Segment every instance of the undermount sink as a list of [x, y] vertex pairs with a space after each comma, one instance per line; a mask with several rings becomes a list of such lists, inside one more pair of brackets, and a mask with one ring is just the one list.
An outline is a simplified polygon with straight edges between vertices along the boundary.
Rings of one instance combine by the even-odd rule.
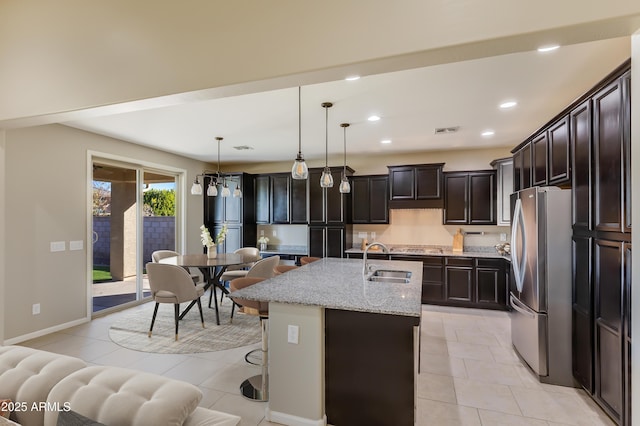
[[375, 271], [368, 277], [368, 281], [384, 282], [393, 283], [407, 283], [410, 281], [411, 273], [410, 271], [396, 270], [379, 270], [381, 269]]

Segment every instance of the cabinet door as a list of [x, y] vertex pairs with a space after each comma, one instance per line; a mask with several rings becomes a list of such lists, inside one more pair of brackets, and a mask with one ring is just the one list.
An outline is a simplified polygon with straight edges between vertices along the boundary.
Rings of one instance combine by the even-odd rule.
[[570, 177], [569, 171], [570, 169], [570, 163], [569, 122], [569, 117], [567, 116], [549, 128], [547, 145], [548, 155], [548, 180], [549, 184], [558, 184], [568, 182]]
[[389, 180], [388, 176], [372, 176], [369, 180], [369, 222], [376, 224], [385, 224], [389, 223], [389, 209], [388, 205], [389, 197]]
[[324, 201], [325, 193], [324, 188], [320, 187], [320, 178], [323, 171], [320, 170], [309, 171], [308, 181], [309, 180], [308, 186], [309, 192], [309, 224], [324, 224], [326, 216], [325, 215]]
[[532, 186], [532, 149], [531, 144], [528, 144], [521, 149], [522, 161], [522, 171], [520, 183], [521, 183], [521, 189], [525, 189]]
[[[225, 221], [228, 224], [242, 224], [242, 198], [236, 197], [231, 195], [227, 197], [221, 197], [220, 192], [218, 197], [224, 199]], [[227, 182], [232, 195], [235, 187], [238, 186], [242, 189], [240, 176], [233, 176], [235, 180]]]
[[309, 256], [316, 257], [325, 257], [325, 235], [326, 227], [309, 227]]
[[511, 191], [516, 192], [522, 189], [522, 176], [523, 172], [522, 165], [522, 151], [520, 150], [513, 154], [513, 187]]
[[422, 294], [422, 302], [425, 303], [434, 301], [439, 302], [445, 300], [444, 283], [444, 272], [443, 257], [425, 257], [423, 260], [423, 271]]
[[237, 227], [228, 227], [227, 234], [225, 241], [225, 246], [224, 248], [226, 253], [232, 253], [237, 250], [243, 247], [242, 234], [242, 226]]
[[631, 119], [631, 77], [630, 70], [621, 77], [623, 90], [623, 134], [623, 155], [624, 161], [623, 165], [624, 169], [624, 218], [623, 222], [624, 226], [624, 232], [631, 232], [631, 209], [632, 205], [631, 194]]
[[333, 178], [334, 184], [332, 188], [326, 188], [325, 200], [326, 204], [326, 224], [341, 224], [345, 223], [344, 204], [346, 196], [345, 194], [340, 193], [339, 188], [342, 172], [337, 170], [331, 172]]
[[352, 223], [370, 223], [370, 182], [368, 177], [353, 177], [351, 181], [352, 201]]
[[591, 160], [592, 156], [591, 147], [591, 101], [587, 100], [573, 110], [570, 114], [570, 129], [572, 152], [572, 222], [574, 230], [591, 230], [592, 223], [591, 216], [592, 207], [591, 188]]
[[591, 394], [593, 390], [593, 354], [592, 283], [591, 275], [592, 271], [592, 241], [591, 237], [574, 236], [572, 240], [572, 274], [573, 278], [572, 311], [572, 357], [573, 375], [580, 385]]
[[469, 195], [468, 204], [469, 208], [468, 217], [468, 223], [475, 225], [496, 225], [496, 171], [489, 171], [487, 172], [475, 172], [469, 173]]
[[291, 179], [291, 189], [290, 206], [291, 224], [307, 224], [307, 184], [308, 180], [301, 180]]
[[445, 274], [446, 297], [447, 301], [454, 302], [466, 302], [470, 303], [474, 301], [473, 268], [473, 259], [469, 258], [460, 258], [450, 257], [446, 259]]
[[632, 284], [631, 275], [631, 244], [624, 244], [624, 268], [625, 272], [624, 285], [625, 313], [624, 315], [625, 321], [625, 348], [624, 371], [624, 389], [625, 401], [624, 420], [623, 424], [627, 425], [631, 425], [631, 373], [631, 326], [632, 322], [631, 299]]
[[438, 165], [439, 166], [419, 166], [415, 168], [415, 199], [437, 199], [441, 198], [441, 188], [442, 184], [441, 180], [442, 174], [442, 166]]
[[595, 251], [594, 262], [594, 293], [595, 303], [594, 307], [595, 345], [595, 400], [619, 423], [621, 418], [623, 405], [623, 317], [623, 243], [614, 241], [594, 240]]
[[541, 186], [546, 185], [547, 181], [547, 135], [545, 131], [533, 138], [530, 144], [532, 148], [532, 165], [533, 167], [532, 186]]
[[269, 209], [270, 199], [269, 193], [270, 187], [270, 176], [266, 175], [260, 175], [255, 178], [255, 193], [256, 223], [262, 224], [266, 224], [270, 223], [270, 213]]
[[326, 227], [326, 234], [325, 257], [342, 258], [344, 254], [345, 244], [345, 229], [341, 227]]
[[622, 121], [622, 91], [620, 79], [600, 90], [593, 98], [593, 112], [594, 177], [594, 225], [596, 230], [602, 231], [623, 232], [623, 180]]
[[[206, 191], [207, 190], [203, 191], [205, 199], [207, 215], [209, 220], [213, 223], [223, 223], [225, 220], [225, 198], [221, 197], [220, 192], [221, 188], [222, 187], [218, 186], [218, 195], [214, 197], [210, 197], [206, 195]], [[210, 181], [207, 177], [203, 180], [205, 181], [204, 188], [208, 187]]]
[[465, 172], [453, 172], [449, 173], [445, 173], [444, 181], [445, 191], [445, 197], [444, 224], [467, 224], [469, 219], [468, 214], [468, 204], [469, 186], [468, 174]]
[[413, 167], [389, 167], [390, 191], [390, 200], [411, 200], [415, 199], [415, 171]]
[[289, 209], [289, 192], [290, 174], [279, 174], [271, 176], [271, 199], [270, 203], [271, 215], [271, 222], [278, 224], [288, 224], [290, 220]]
[[496, 180], [497, 187], [496, 194], [497, 198], [496, 207], [496, 224], [499, 226], [510, 226], [510, 196], [513, 191], [514, 168], [512, 159], [503, 159], [493, 163], [497, 173]]
[[475, 301], [480, 307], [484, 306], [495, 307], [506, 307], [506, 292], [505, 269], [502, 259], [476, 259], [475, 280]]

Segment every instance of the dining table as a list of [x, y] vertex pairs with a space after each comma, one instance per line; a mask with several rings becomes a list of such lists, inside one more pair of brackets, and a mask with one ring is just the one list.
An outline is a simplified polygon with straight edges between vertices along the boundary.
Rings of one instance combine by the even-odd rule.
[[[254, 255], [235, 253], [217, 253], [216, 257], [210, 257], [206, 254], [188, 254], [169, 257], [160, 260], [159, 262], [184, 267], [190, 267], [197, 268], [202, 272], [205, 283], [204, 290], [211, 288], [215, 309], [217, 325], [220, 325], [219, 309], [217, 300], [216, 289], [220, 289], [224, 294], [228, 294], [229, 291], [220, 280], [220, 278], [227, 268], [232, 265], [250, 265], [260, 259], [260, 255]], [[178, 318], [182, 319], [187, 312], [195, 305], [196, 301], [192, 301]], [[209, 305], [211, 309], [211, 298]]]

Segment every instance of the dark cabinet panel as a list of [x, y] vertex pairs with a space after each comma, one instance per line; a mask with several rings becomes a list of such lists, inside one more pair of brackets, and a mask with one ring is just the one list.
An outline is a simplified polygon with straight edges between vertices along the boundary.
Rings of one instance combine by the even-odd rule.
[[444, 180], [445, 196], [444, 224], [468, 224], [469, 220], [468, 212], [469, 184], [468, 174], [465, 172], [451, 172], [445, 174]]
[[324, 227], [309, 227], [309, 256], [316, 257], [324, 257], [325, 238], [326, 228]]
[[439, 199], [442, 197], [441, 192], [441, 187], [442, 167], [439, 165], [429, 165], [425, 166], [419, 166], [415, 167], [415, 196], [417, 200], [435, 199]]
[[271, 198], [270, 202], [271, 222], [277, 224], [288, 224], [290, 221], [289, 207], [290, 191], [290, 181], [292, 180], [289, 173], [285, 174], [280, 174], [271, 176]]
[[615, 241], [594, 240], [594, 291], [595, 303], [594, 308], [595, 330], [595, 389], [594, 396], [597, 402], [615, 419], [619, 422], [622, 417], [624, 376], [623, 361], [624, 356], [623, 321], [623, 243]]
[[522, 189], [522, 175], [523, 171], [522, 166], [522, 158], [523, 158], [521, 149], [515, 153], [513, 155], [513, 192], [516, 192]]
[[423, 265], [422, 286], [422, 296], [421, 294], [422, 303], [440, 303], [445, 301], [444, 286], [444, 258], [439, 256], [429, 256], [399, 255], [394, 254], [390, 256], [391, 260], [410, 261], [422, 261]]
[[256, 223], [262, 224], [266, 224], [270, 223], [270, 212], [269, 208], [270, 200], [270, 176], [266, 175], [261, 175], [255, 177], [255, 189], [256, 193], [255, 197], [256, 209]]
[[307, 224], [307, 180], [301, 180], [291, 179], [291, 189], [290, 206], [291, 224]]
[[533, 174], [532, 179], [532, 186], [539, 186], [546, 185], [547, 181], [547, 135], [545, 131], [534, 137], [531, 142]]
[[342, 224], [347, 221], [346, 212], [347, 207], [345, 203], [347, 197], [350, 198], [350, 194], [344, 194], [340, 193], [339, 188], [342, 173], [341, 170], [332, 170], [331, 174], [333, 178], [334, 184], [332, 188], [326, 188], [325, 203], [326, 201], [326, 224]]
[[527, 144], [527, 145], [523, 147], [521, 151], [522, 159], [522, 170], [520, 181], [521, 185], [521, 189], [525, 189], [532, 186], [532, 151], [531, 144]]
[[623, 120], [622, 127], [624, 170], [623, 182], [624, 188], [624, 216], [623, 223], [624, 227], [623, 232], [631, 232], [631, 221], [632, 219], [631, 206], [632, 208], [631, 191], [632, 186], [631, 181], [631, 73], [629, 70], [621, 77], [623, 93]]
[[309, 170], [309, 174], [308, 178], [309, 182], [309, 224], [324, 224], [326, 220], [325, 205], [324, 199], [325, 195], [324, 188], [320, 187], [320, 178], [322, 174], [322, 170], [314, 170]]
[[[242, 198], [231, 196], [224, 197], [225, 203], [225, 221], [229, 224], [242, 224]], [[230, 184], [230, 188], [232, 194], [236, 184]], [[218, 197], [223, 198], [219, 194]]]
[[504, 261], [500, 259], [476, 259], [475, 272], [475, 302], [479, 305], [494, 305], [495, 307], [506, 306], [507, 292], [506, 274]]
[[326, 227], [326, 240], [325, 257], [330, 257], [339, 258], [343, 257], [344, 251], [346, 248], [346, 231], [344, 227]]
[[460, 172], [450, 172], [444, 173], [445, 198], [444, 223], [449, 224], [492, 225], [496, 225], [496, 171], [491, 169], [486, 171]]
[[561, 184], [569, 181], [570, 177], [570, 121], [568, 116], [555, 123], [549, 128], [548, 133], [547, 149], [548, 153], [548, 165], [547, 169], [548, 175], [548, 184]]
[[623, 232], [623, 184], [622, 111], [622, 89], [620, 80], [616, 80], [597, 93], [593, 98], [593, 135], [594, 157], [594, 213], [595, 229], [600, 231]]
[[631, 359], [632, 361], [631, 350], [632, 346], [631, 342], [631, 321], [632, 317], [631, 306], [632, 287], [631, 264], [631, 244], [624, 244], [624, 263], [625, 277], [624, 281], [625, 311], [624, 319], [625, 317], [624, 349], [625, 353], [624, 364], [624, 386], [625, 402], [624, 419], [623, 424], [628, 425], [632, 425], [631, 412], [631, 376]]
[[[320, 187], [320, 178], [322, 174], [322, 169], [314, 169], [309, 171], [309, 223], [313, 225], [341, 225], [349, 222], [351, 211], [350, 213], [351, 193], [343, 194], [339, 192], [339, 185], [342, 173], [342, 168], [332, 168], [331, 172], [334, 182], [334, 186], [330, 188], [324, 188]], [[353, 169], [347, 168], [347, 174], [349, 177], [353, 173]]]
[[587, 236], [574, 236], [572, 240], [572, 271], [573, 279], [572, 312], [572, 364], [574, 377], [582, 387], [590, 393], [593, 393], [593, 351], [592, 282], [591, 278], [592, 270], [592, 238]]
[[473, 291], [473, 270], [471, 267], [445, 266], [446, 284], [446, 297], [448, 301], [455, 301], [472, 302], [474, 298]]
[[389, 193], [388, 176], [384, 175], [374, 175], [370, 176], [356, 176], [351, 179], [351, 205], [352, 223], [364, 224], [375, 223], [381, 224], [388, 223], [388, 201]]
[[404, 166], [388, 166], [389, 172], [390, 200], [389, 206], [392, 208], [441, 208], [443, 199], [442, 188], [442, 170], [444, 163], [435, 163], [433, 164], [412, 165]]
[[570, 121], [572, 155], [573, 159], [572, 176], [572, 221], [574, 230], [591, 230], [592, 223], [591, 216], [592, 207], [591, 188], [591, 161], [592, 157], [591, 148], [591, 101], [587, 100], [574, 109], [569, 115]]
[[311, 226], [309, 229], [309, 255], [315, 257], [334, 257], [339, 258], [344, 257], [344, 252], [346, 249], [346, 244], [351, 238], [350, 226], [343, 227], [319, 226]]

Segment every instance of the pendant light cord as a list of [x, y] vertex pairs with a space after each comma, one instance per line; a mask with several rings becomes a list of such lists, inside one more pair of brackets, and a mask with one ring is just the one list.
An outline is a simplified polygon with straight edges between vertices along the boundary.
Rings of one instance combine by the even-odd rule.
[[328, 166], [328, 106], [326, 106], [325, 109], [325, 168], [329, 167]]
[[343, 172], [343, 177], [346, 177], [346, 130], [347, 126], [343, 126], [344, 134], [344, 153]]
[[298, 156], [300, 157], [301, 155], [301, 88], [299, 85], [298, 90], [298, 118], [299, 148]]

